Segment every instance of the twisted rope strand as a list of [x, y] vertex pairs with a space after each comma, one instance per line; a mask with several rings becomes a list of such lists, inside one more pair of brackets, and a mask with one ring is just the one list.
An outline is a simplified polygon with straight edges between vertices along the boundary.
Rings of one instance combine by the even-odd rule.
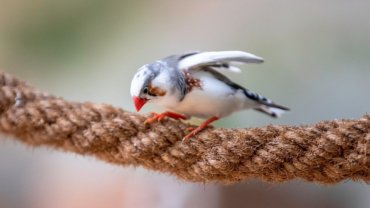
[[107, 162], [122, 165], [142, 166], [148, 169], [172, 174], [181, 179], [194, 182], [212, 182], [233, 183], [250, 178], [257, 178], [270, 182], [281, 182], [297, 178], [318, 183], [330, 184], [339, 182], [346, 179], [369, 181], [370, 177], [370, 115], [365, 115], [357, 120], [337, 120], [320, 122], [316, 124], [303, 126], [268, 126], [260, 128], [236, 129], [226, 129], [222, 128], [214, 129], [208, 128], [190, 140], [182, 142], [185, 131], [190, 125], [177, 121], [169, 120], [144, 126], [145, 116], [103, 104], [69, 102], [62, 99], [40, 92], [21, 81], [4, 72], [0, 72], [0, 132], [10, 135], [20, 141], [33, 146], [47, 146], [84, 155], [90, 155]]

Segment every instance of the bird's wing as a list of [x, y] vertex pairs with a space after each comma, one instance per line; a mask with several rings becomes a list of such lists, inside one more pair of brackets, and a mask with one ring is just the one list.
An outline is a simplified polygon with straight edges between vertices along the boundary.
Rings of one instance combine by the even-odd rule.
[[218, 52], [208, 52], [192, 53], [181, 57], [178, 63], [178, 68], [181, 70], [188, 70], [192, 69], [199, 68], [206, 66], [217, 68], [222, 68], [234, 72], [240, 72], [239, 68], [232, 65], [243, 63], [262, 63], [263, 59], [257, 56], [246, 52], [240, 51], [220, 51]]
[[[289, 111], [289, 108], [276, 104], [272, 101], [265, 97], [249, 90], [238, 84], [234, 82], [224, 75], [209, 67], [205, 67], [201, 69], [205, 71], [206, 71], [212, 75], [215, 78], [223, 82], [234, 89], [238, 89], [242, 90], [245, 95], [250, 99], [255, 101], [260, 104], [285, 111]], [[268, 113], [270, 109], [266, 109], [260, 108], [262, 109], [256, 109], [267, 113]], [[274, 113], [277, 113], [276, 116], [279, 116], [279, 113], [277, 111]]]

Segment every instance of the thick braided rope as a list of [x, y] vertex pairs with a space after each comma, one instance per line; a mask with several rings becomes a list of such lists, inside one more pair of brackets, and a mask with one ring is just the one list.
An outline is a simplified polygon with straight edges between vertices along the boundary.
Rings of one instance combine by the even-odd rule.
[[182, 179], [195, 182], [214, 182], [231, 183], [250, 178], [258, 178], [265, 181], [274, 182], [280, 182], [298, 178], [319, 183], [335, 183], [344, 180], [361, 180], [368, 182], [370, 178], [370, 116], [366, 115], [357, 120], [344, 120], [324, 121], [313, 125], [301, 126], [269, 126], [260, 128], [238, 129], [213, 129], [209, 128], [190, 140], [182, 142], [181, 138], [185, 135], [185, 130], [189, 125], [178, 121], [168, 120], [147, 126], [142, 123], [146, 117], [107, 105], [88, 103], [69, 102], [40, 92], [8, 74], [0, 72], [0, 131], [32, 146], [47, 146], [84, 155], [90, 155], [113, 164], [140, 166], [153, 170], [172, 174]]

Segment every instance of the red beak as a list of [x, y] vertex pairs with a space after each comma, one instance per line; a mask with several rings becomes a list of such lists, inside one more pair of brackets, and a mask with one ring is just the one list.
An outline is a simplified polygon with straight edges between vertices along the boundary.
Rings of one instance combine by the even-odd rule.
[[133, 96], [133, 99], [135, 107], [137, 112], [141, 111], [140, 110], [147, 101], [147, 99], [143, 99], [135, 96]]

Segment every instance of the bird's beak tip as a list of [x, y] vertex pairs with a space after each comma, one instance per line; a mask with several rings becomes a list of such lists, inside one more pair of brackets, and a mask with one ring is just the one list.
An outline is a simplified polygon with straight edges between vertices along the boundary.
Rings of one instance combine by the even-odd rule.
[[140, 110], [147, 101], [146, 99], [138, 98], [140, 97], [133, 96], [133, 100], [135, 107], [135, 108], [138, 113]]

